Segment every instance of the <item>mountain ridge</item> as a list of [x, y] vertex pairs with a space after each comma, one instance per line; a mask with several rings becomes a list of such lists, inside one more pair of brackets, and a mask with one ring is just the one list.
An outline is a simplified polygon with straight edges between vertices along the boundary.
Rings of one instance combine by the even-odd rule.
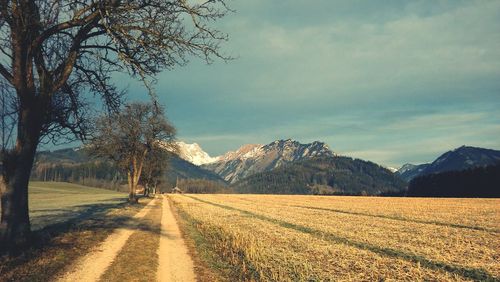
[[233, 186], [236, 192], [242, 193], [273, 194], [309, 194], [332, 195], [382, 195], [395, 194], [400, 195], [406, 188], [406, 183], [388, 169], [372, 162], [343, 156], [324, 156], [320, 157], [315, 157], [285, 164], [274, 169], [253, 174], [234, 183]]
[[419, 176], [439, 173], [453, 171], [461, 171], [478, 167], [482, 167], [494, 164], [500, 161], [500, 151], [496, 150], [464, 145], [442, 154], [432, 162], [418, 165], [408, 164], [403, 165], [397, 172], [400, 176], [408, 182]]
[[237, 150], [228, 152], [222, 156], [215, 162], [202, 165], [202, 167], [216, 173], [230, 183], [234, 183], [239, 180], [256, 173], [271, 170], [285, 164], [304, 159], [323, 156], [336, 156], [325, 143], [317, 141], [310, 143], [303, 144], [297, 141], [290, 139], [285, 140], [277, 140], [265, 145], [255, 144], [250, 144], [244, 145]]

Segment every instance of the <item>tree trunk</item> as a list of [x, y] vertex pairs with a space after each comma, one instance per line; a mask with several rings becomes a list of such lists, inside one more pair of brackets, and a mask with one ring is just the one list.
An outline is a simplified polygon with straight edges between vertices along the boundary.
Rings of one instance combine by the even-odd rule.
[[1, 204], [0, 237], [0, 248], [4, 247], [13, 250], [18, 246], [27, 243], [30, 233], [30, 226], [28, 200], [28, 185], [37, 146], [39, 141], [41, 126], [41, 113], [33, 108], [25, 108], [21, 110], [19, 119], [16, 144], [15, 148], [6, 152], [3, 157], [3, 165], [2, 176], [0, 180]]
[[145, 155], [146, 157], [147, 151], [148, 150], [145, 150], [139, 160], [139, 164], [136, 156], [133, 157], [132, 162], [132, 171], [128, 173], [130, 174], [128, 178], [130, 182], [129, 181], [130, 191], [129, 198], [129, 202], [137, 203], [138, 202], [138, 198], [136, 196], [136, 189], [140, 179], [142, 171]]
[[128, 199], [129, 203], [138, 203], [135, 193], [136, 188], [134, 178], [134, 173], [130, 171], [127, 172], [129, 191], [129, 197]]
[[10, 156], [10, 160], [4, 160], [4, 165], [7, 169], [10, 166], [17, 166], [12, 176], [2, 177], [0, 185], [2, 191], [1, 196], [1, 211], [0, 234], [0, 246], [4, 247], [15, 248], [15, 246], [22, 245], [27, 242], [30, 232], [30, 225], [28, 205], [28, 185], [30, 170], [27, 166], [29, 161], [20, 161], [26, 157], [16, 156]]

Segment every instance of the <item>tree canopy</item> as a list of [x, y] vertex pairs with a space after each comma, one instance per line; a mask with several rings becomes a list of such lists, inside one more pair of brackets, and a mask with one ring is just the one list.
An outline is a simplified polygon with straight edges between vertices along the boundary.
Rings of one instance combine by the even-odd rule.
[[214, 57], [227, 58], [218, 52], [220, 42], [226, 39], [226, 35], [208, 26], [210, 22], [223, 16], [228, 11], [223, 1], [210, 1], [202, 2], [151, 0], [122, 1], [118, 0], [94, 1], [35, 0], [31, 1], [0, 1], [0, 70], [6, 90], [18, 93], [9, 97], [19, 99], [14, 108], [20, 107], [31, 101], [42, 111], [41, 127], [43, 135], [50, 135], [54, 141], [70, 132], [81, 137], [88, 131], [88, 119], [90, 100], [85, 98], [89, 93], [102, 99], [106, 109], [115, 110], [119, 107], [122, 93], [112, 80], [112, 73], [124, 72], [144, 81], [149, 88], [153, 76], [162, 70], [187, 64], [189, 56], [198, 56], [210, 63]]

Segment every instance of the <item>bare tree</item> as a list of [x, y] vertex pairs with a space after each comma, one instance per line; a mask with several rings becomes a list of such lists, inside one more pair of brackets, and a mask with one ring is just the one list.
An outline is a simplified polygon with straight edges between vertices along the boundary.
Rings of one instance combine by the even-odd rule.
[[[125, 106], [123, 110], [118, 113], [103, 116], [98, 119], [96, 123], [96, 133], [92, 140], [89, 147], [93, 155], [106, 158], [114, 162], [127, 175], [129, 190], [129, 202], [133, 203], [137, 203], [136, 189], [141, 177], [145, 165], [152, 165], [152, 163], [147, 164], [151, 157], [155, 158], [159, 157], [159, 151], [164, 149], [165, 146], [175, 148], [174, 138], [175, 132], [175, 128], [165, 119], [163, 109], [154, 104], [137, 103], [133, 103]], [[152, 156], [152, 151], [157, 154]]]
[[[2, 178], [0, 183], [1, 201], [0, 246], [14, 246], [25, 241], [31, 231], [28, 210], [28, 182], [37, 147], [41, 140], [59, 140], [64, 136], [74, 136], [84, 138], [88, 129], [88, 117], [96, 110], [116, 110], [120, 105], [122, 94], [111, 81], [112, 73], [123, 72], [143, 80], [150, 88], [153, 76], [162, 70], [186, 64], [188, 56], [199, 56], [209, 62], [214, 58], [225, 58], [218, 52], [220, 42], [226, 39], [225, 35], [210, 27], [210, 23], [223, 16], [228, 11], [223, 0], [192, 1], [178, 0], [0, 0], [0, 78], [6, 90], [1, 94], [9, 103], [13, 103], [15, 124], [10, 145], [2, 148]], [[99, 96], [104, 103], [103, 109], [99, 109], [92, 103]]]
[[143, 170], [143, 174], [141, 182], [144, 186], [144, 196], [149, 196], [151, 190], [155, 191], [160, 183], [164, 181], [166, 176], [165, 173], [168, 168], [169, 164], [169, 158], [172, 154], [171, 150], [172, 151], [177, 149], [174, 143], [170, 144], [163, 142], [153, 148], [150, 152], [144, 164]]

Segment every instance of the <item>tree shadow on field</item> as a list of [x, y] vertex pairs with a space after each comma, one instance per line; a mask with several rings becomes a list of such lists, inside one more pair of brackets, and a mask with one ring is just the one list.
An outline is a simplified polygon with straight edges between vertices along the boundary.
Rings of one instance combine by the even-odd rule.
[[[71, 209], [60, 209], [44, 210], [47, 211], [61, 212], [57, 214], [47, 216], [43, 220], [49, 222], [53, 219], [53, 223], [33, 232], [35, 241], [43, 241], [44, 238], [51, 238], [67, 232], [75, 230], [82, 231], [111, 230], [118, 228], [148, 231], [153, 231], [149, 224], [140, 219], [134, 217], [135, 213], [142, 209], [150, 209], [161, 208], [161, 206], [152, 206], [146, 207], [145, 204], [132, 204], [125, 201], [121, 203], [90, 204], [75, 206]], [[123, 213], [119, 210], [129, 210], [131, 209], [135, 210], [131, 214]], [[116, 209], [116, 213], [110, 213], [112, 209]], [[123, 200], [123, 198], [118, 199]]]
[[[0, 281], [49, 281], [66, 266], [81, 256], [85, 255], [96, 245], [100, 243], [117, 228], [145, 231], [160, 234], [160, 230], [152, 225], [149, 221], [133, 217], [138, 211], [145, 207], [144, 203], [130, 204], [123, 199], [122, 203], [99, 203], [76, 206], [69, 209], [62, 209], [43, 210], [49, 212], [54, 212], [54, 215], [42, 216], [44, 222], [54, 222], [33, 232], [28, 246], [15, 249], [0, 257]], [[147, 209], [161, 208], [161, 205], [147, 206]]]
[[[113, 199], [99, 200], [94, 203], [67, 207], [63, 208], [43, 209], [30, 210], [30, 218], [32, 230], [36, 233], [45, 229], [52, 229], [59, 224], [75, 223], [80, 222], [92, 216], [93, 215], [108, 211], [109, 209], [123, 206], [127, 204], [124, 198], [111, 198]], [[37, 215], [40, 213], [47, 213], [42, 215]], [[98, 203], [100, 202], [107, 202], [105, 203]]]

